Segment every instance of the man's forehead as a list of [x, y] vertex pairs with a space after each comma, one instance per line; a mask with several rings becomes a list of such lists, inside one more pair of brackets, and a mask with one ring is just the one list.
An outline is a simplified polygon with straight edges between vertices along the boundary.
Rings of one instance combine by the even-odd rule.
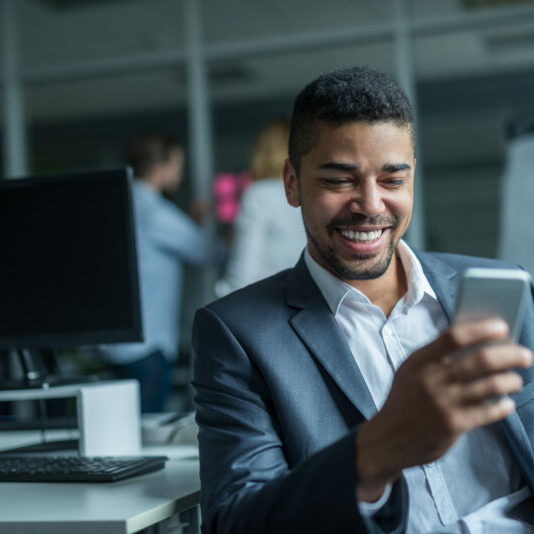
[[413, 133], [409, 124], [400, 124], [394, 121], [388, 120], [369, 122], [371, 121], [356, 120], [339, 123], [332, 123], [324, 121], [316, 121], [313, 127], [311, 143], [309, 153], [329, 147], [343, 150], [344, 148], [349, 149], [358, 148], [358, 142], [362, 140], [361, 136], [368, 133], [381, 135], [382, 139], [401, 144], [408, 142], [413, 149]]
[[364, 129], [369, 128], [386, 126], [398, 131], [400, 135], [410, 134], [411, 130], [411, 124], [407, 123], [400, 123], [394, 120], [390, 119], [372, 121], [359, 119], [357, 120], [348, 120], [340, 122], [334, 122], [321, 119], [317, 119], [311, 124], [311, 128], [317, 137], [326, 134], [341, 130], [346, 130], [359, 128]]

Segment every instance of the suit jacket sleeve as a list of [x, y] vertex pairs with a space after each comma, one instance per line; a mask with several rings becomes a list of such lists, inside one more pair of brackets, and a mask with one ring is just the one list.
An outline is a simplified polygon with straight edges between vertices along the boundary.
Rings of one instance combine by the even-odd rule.
[[408, 492], [402, 479], [395, 484], [387, 505], [370, 519], [360, 517], [355, 497], [356, 482], [354, 439], [356, 430], [297, 465], [289, 466], [284, 451], [284, 438], [280, 431], [275, 411], [270, 399], [268, 382], [254, 363], [252, 347], [244, 347], [214, 311], [204, 308], [197, 312], [193, 328], [193, 342], [195, 357], [193, 386], [199, 427], [201, 486], [201, 504], [203, 520], [203, 532], [223, 534], [256, 533], [291, 534], [305, 532], [309, 534], [331, 532], [363, 533], [402, 532], [405, 528]]

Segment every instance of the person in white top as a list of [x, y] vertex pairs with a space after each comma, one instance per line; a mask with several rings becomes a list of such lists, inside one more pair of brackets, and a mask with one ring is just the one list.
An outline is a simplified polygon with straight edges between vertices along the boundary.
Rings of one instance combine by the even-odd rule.
[[221, 296], [294, 265], [298, 259], [306, 243], [306, 237], [299, 210], [292, 207], [286, 201], [282, 176], [283, 166], [286, 159], [289, 134], [289, 121], [280, 119], [271, 122], [261, 131], [254, 145], [251, 160], [251, 171], [252, 183], [245, 191], [242, 197], [240, 210], [234, 230], [234, 240], [224, 277], [217, 281], [215, 288], [217, 296]]

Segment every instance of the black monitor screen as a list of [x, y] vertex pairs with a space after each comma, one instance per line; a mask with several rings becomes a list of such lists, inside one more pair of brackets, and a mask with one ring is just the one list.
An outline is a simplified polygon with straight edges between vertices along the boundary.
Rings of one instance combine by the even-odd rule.
[[112, 342], [142, 340], [134, 227], [132, 210], [131, 181], [127, 168], [56, 176], [36, 177], [0, 181], [0, 348], [28, 347], [33, 348], [91, 345]]

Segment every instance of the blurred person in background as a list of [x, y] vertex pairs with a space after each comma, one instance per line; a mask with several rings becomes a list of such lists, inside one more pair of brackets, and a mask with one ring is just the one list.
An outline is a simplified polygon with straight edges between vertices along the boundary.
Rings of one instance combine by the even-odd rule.
[[283, 167], [288, 153], [289, 124], [287, 120], [280, 119], [271, 122], [261, 131], [254, 144], [251, 160], [251, 171], [252, 183], [245, 191], [242, 197], [240, 211], [236, 222], [234, 240], [225, 276], [216, 283], [216, 295], [221, 296], [294, 265], [298, 259], [306, 243], [306, 237], [299, 210], [289, 206], [286, 200], [282, 178]]
[[120, 378], [133, 378], [139, 380], [141, 395], [141, 408], [144, 413], [162, 411], [171, 388], [171, 377], [172, 365], [176, 361], [180, 344], [180, 324], [184, 262], [200, 266], [221, 264], [225, 256], [225, 248], [223, 244], [208, 237], [202, 228], [165, 196], [175, 194], [182, 182], [184, 161], [184, 150], [173, 137], [160, 133], [145, 133], [133, 139], [128, 148], [128, 162], [133, 168], [136, 179], [133, 186], [133, 195], [139, 267], [144, 341], [139, 343], [128, 343], [103, 346], [102, 351], [114, 375]]

